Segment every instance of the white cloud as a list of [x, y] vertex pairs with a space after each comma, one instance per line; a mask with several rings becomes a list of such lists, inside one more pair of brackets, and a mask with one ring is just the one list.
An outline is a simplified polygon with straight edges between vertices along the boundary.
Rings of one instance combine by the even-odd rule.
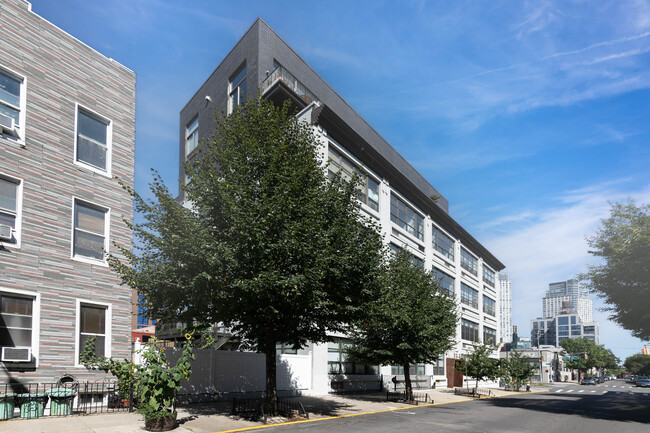
[[[630, 178], [617, 180], [567, 192], [545, 209], [512, 211], [513, 218], [502, 218], [486, 223], [494, 234], [500, 225], [509, 227], [505, 235], [489, 238], [484, 244], [507, 266], [505, 270], [510, 276], [513, 289], [513, 324], [518, 325], [521, 336], [527, 336], [530, 330], [530, 320], [542, 316], [542, 299], [549, 283], [569, 279], [586, 270], [587, 264], [596, 262], [588, 252], [586, 237], [595, 233], [602, 218], [608, 217], [610, 207], [609, 202], [624, 201], [630, 198], [640, 203], [650, 203], [650, 185], [635, 191], [626, 190], [630, 183]], [[611, 322], [607, 321], [605, 313], [597, 313], [596, 317], [600, 320], [601, 344], [611, 348], [623, 358], [631, 354], [632, 347], [640, 346], [641, 342]], [[602, 303], [596, 299], [595, 307], [603, 307]]]

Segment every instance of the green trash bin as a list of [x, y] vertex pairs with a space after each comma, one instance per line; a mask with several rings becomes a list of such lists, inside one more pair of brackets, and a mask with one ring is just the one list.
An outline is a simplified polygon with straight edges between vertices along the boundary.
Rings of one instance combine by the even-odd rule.
[[47, 393], [50, 398], [50, 416], [62, 416], [71, 415], [72, 411], [72, 402], [76, 395], [73, 389], [61, 387], [59, 388], [52, 388]]
[[25, 393], [16, 395], [17, 402], [20, 407], [20, 417], [24, 419], [31, 419], [43, 416], [44, 408], [48, 400], [48, 396], [44, 393], [39, 392], [37, 393]]
[[13, 394], [0, 394], [0, 420], [4, 420], [13, 418], [13, 415], [15, 406], [15, 402]]

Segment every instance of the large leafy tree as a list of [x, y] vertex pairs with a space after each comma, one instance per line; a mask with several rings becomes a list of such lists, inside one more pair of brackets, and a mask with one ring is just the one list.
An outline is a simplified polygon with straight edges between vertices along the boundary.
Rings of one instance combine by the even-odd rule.
[[626, 370], [632, 374], [636, 375], [641, 374], [646, 374], [650, 372], [650, 355], [636, 354], [626, 358], [623, 364]]
[[591, 340], [586, 338], [581, 338], [577, 339], [565, 339], [560, 343], [563, 349], [567, 352], [567, 356], [572, 357], [578, 357], [574, 360], [566, 360], [566, 366], [570, 369], [578, 370], [580, 379], [583, 372], [590, 370], [591, 368], [603, 366], [603, 357], [605, 353], [602, 347]]
[[394, 365], [404, 366], [406, 399], [410, 401], [414, 398], [409, 370], [411, 365], [427, 363], [435, 360], [452, 347], [457, 321], [455, 301], [443, 291], [439, 291], [435, 278], [428, 272], [416, 265], [409, 253], [401, 249], [385, 263], [376, 293], [366, 307], [364, 316], [355, 323], [351, 333], [355, 345], [348, 352], [353, 359], [373, 364]]
[[344, 323], [354, 319], [371, 292], [382, 258], [382, 241], [376, 229], [360, 216], [356, 182], [345, 183], [339, 178], [327, 181], [311, 129], [290, 114], [287, 107], [278, 108], [260, 99], [247, 101], [226, 118], [217, 118], [217, 127], [212, 138], [201, 143], [200, 154], [186, 168], [190, 181], [184, 188], [188, 209], [173, 199], [157, 176], [152, 185], [154, 201], [145, 201], [134, 193], [136, 208], [145, 220], [132, 228], [141, 250], [132, 253], [122, 250], [127, 259], [123, 264], [113, 257], [110, 262], [128, 283], [142, 294], [150, 316], [169, 323], [177, 322], [207, 324], [221, 322], [232, 327], [245, 344], [266, 355], [266, 409], [268, 413], [277, 413], [276, 372], [276, 343], [281, 342], [300, 347], [311, 341], [326, 341], [328, 332], [344, 329]]
[[611, 214], [609, 218], [602, 220], [601, 226], [596, 234], [588, 239], [591, 254], [602, 259], [602, 264], [590, 266], [587, 273], [580, 277], [587, 281], [592, 291], [604, 299], [608, 306], [605, 310], [611, 312], [610, 319], [631, 331], [633, 335], [644, 340], [650, 339], [650, 265], [648, 259], [650, 255], [650, 205], [637, 206], [633, 201], [625, 203], [616, 203], [611, 206]]

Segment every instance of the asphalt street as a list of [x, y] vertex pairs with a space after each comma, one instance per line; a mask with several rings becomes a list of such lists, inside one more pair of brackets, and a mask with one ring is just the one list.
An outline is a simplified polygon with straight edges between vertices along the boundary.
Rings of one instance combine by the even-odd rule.
[[409, 432], [528, 432], [627, 433], [650, 432], [650, 389], [638, 388], [621, 380], [595, 385], [556, 384], [552, 386], [549, 392], [511, 395], [507, 397], [423, 407], [415, 407], [401, 410], [297, 424], [276, 426], [263, 429], [266, 433], [277, 432], [371, 432], [375, 433], [400, 431]]

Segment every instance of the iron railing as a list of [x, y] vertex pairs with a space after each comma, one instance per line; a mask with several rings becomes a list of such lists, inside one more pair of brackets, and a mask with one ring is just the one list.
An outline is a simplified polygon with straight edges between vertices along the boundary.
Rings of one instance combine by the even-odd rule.
[[129, 389], [121, 392], [116, 381], [94, 382], [60, 381], [55, 383], [10, 383], [0, 385], [0, 419], [10, 419], [15, 417], [26, 418], [36, 418], [44, 416], [65, 416], [83, 414], [120, 412], [130, 412], [134, 410], [133, 390]]
[[386, 401], [408, 403], [417, 405], [424, 404], [433, 403], [433, 400], [428, 397], [430, 396], [426, 393], [412, 393], [412, 400], [407, 399], [406, 391], [397, 392], [393, 392], [387, 391], [387, 397]]
[[260, 89], [262, 94], [278, 80], [283, 82], [290, 88], [304, 101], [308, 104], [313, 101], [317, 101], [317, 99], [313, 93], [308, 89], [287, 70], [282, 66], [278, 66], [269, 74], [261, 84]]
[[454, 390], [455, 395], [462, 395], [479, 398], [483, 396], [484, 397], [494, 396], [494, 393], [489, 389], [476, 388], [472, 388], [466, 389], [468, 388], [455, 387]]

